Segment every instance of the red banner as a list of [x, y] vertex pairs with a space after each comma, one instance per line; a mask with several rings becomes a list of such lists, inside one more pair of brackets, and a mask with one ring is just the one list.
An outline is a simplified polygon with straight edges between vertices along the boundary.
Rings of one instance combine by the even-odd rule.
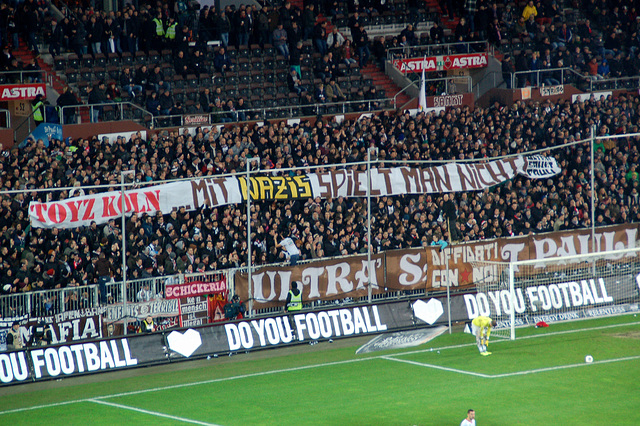
[[419, 72], [425, 71], [427, 72], [462, 69], [481, 68], [488, 66], [488, 57], [487, 53], [469, 53], [471, 54], [448, 55], [443, 55], [431, 57], [420, 58], [398, 59], [393, 61], [394, 66], [400, 71], [404, 73]]
[[46, 98], [46, 85], [43, 83], [33, 83], [31, 84], [3, 85], [0, 85], [0, 101], [27, 100], [35, 99], [37, 95], [41, 95]]
[[226, 280], [223, 279], [219, 281], [204, 283], [206, 282], [192, 282], [183, 284], [171, 285], [167, 285], [165, 299], [171, 299], [201, 296], [225, 292], [228, 290]]

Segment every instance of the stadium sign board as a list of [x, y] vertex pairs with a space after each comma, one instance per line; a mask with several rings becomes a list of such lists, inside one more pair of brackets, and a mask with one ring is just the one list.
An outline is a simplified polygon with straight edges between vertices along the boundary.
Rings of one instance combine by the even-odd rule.
[[[213, 324], [185, 329], [165, 330], [161, 332], [98, 340], [73, 344], [52, 345], [45, 347], [34, 347], [6, 353], [0, 353], [0, 386], [72, 376], [106, 372], [120, 369], [133, 368], [243, 351], [265, 349], [317, 340], [373, 335], [393, 331], [423, 328], [427, 325], [416, 320], [410, 307], [406, 301], [333, 308], [319, 311], [297, 313], [290, 318], [286, 315]], [[443, 325], [447, 317], [445, 311], [437, 325]]]
[[437, 56], [420, 58], [398, 59], [393, 61], [393, 65], [400, 71], [404, 73], [422, 72], [423, 70], [427, 72], [453, 70], [479, 68], [483, 68], [488, 66], [488, 53], [468, 53], [470, 54], [446, 55], [441, 55]]
[[31, 100], [35, 99], [37, 95], [41, 95], [42, 97], [46, 97], [46, 83], [30, 83], [28, 84], [0, 85], [0, 102], [23, 100]]

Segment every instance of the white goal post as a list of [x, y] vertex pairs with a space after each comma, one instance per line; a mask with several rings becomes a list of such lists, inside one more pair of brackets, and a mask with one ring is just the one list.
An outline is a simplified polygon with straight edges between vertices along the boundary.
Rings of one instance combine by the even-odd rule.
[[640, 300], [640, 248], [635, 248], [587, 254], [532, 260], [508, 262], [472, 261], [473, 267], [483, 271], [476, 281], [478, 314], [489, 316], [498, 322], [491, 335], [515, 340], [516, 328], [535, 325], [540, 322], [550, 323], [564, 321], [569, 321], [639, 312]]

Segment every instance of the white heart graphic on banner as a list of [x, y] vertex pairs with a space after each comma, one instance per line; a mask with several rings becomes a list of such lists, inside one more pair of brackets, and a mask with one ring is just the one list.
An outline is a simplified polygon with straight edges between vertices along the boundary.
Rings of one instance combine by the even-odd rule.
[[201, 337], [198, 331], [191, 329], [189, 329], [183, 333], [176, 331], [171, 332], [167, 337], [167, 341], [170, 349], [187, 358], [190, 356], [201, 346], [202, 342]]
[[444, 312], [442, 303], [438, 300], [433, 298], [428, 301], [430, 302], [425, 302], [421, 300], [417, 300], [413, 305], [414, 315], [418, 318], [431, 325], [433, 325], [440, 317]]

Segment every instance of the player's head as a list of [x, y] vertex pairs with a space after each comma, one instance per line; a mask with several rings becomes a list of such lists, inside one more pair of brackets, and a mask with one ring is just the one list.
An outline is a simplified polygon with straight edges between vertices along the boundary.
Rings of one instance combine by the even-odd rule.
[[496, 320], [492, 320], [491, 322], [491, 326], [494, 327], [497, 325], [497, 321]]
[[475, 417], [475, 410], [471, 409], [468, 410], [467, 418], [470, 420], [474, 419]]

